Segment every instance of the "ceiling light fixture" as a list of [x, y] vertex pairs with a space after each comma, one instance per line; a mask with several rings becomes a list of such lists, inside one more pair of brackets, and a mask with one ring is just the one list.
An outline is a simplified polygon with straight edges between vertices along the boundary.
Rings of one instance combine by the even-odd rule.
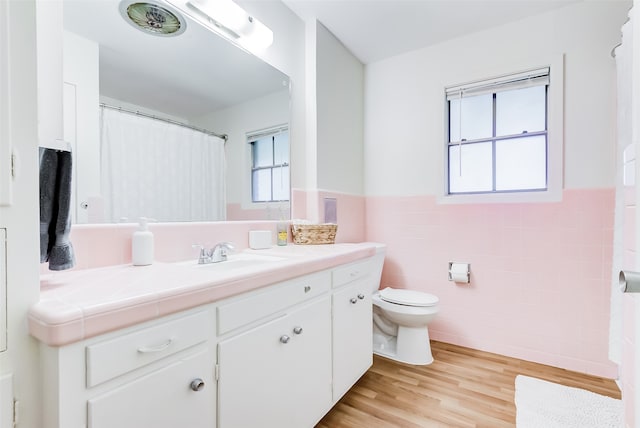
[[176, 12], [169, 10], [167, 7], [148, 2], [136, 2], [132, 3], [127, 0], [120, 2], [119, 10], [124, 19], [136, 28], [154, 35], [165, 36], [175, 36], [184, 32], [186, 28], [186, 24], [183, 18]]
[[189, 0], [185, 4], [204, 18], [210, 28], [219, 33], [238, 42], [238, 43], [247, 48], [259, 48], [264, 49], [271, 45], [273, 41], [273, 32], [267, 27], [255, 18], [251, 16], [243, 9], [231, 0]]

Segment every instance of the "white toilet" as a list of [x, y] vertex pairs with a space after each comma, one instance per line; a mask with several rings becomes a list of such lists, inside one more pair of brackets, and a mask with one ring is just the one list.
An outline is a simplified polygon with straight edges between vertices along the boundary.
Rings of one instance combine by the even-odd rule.
[[401, 362], [416, 365], [427, 365], [433, 362], [427, 325], [435, 316], [438, 312], [438, 304], [439, 300], [436, 296], [418, 291], [389, 288], [381, 290], [376, 290], [372, 296], [373, 310], [373, 353]]

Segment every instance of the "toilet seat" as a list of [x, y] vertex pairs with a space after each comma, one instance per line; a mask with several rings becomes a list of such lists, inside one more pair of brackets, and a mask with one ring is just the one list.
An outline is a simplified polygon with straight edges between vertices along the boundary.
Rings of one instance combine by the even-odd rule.
[[390, 303], [398, 304], [407, 306], [426, 307], [438, 305], [439, 298], [431, 294], [412, 290], [398, 289], [388, 287], [378, 292], [381, 299]]

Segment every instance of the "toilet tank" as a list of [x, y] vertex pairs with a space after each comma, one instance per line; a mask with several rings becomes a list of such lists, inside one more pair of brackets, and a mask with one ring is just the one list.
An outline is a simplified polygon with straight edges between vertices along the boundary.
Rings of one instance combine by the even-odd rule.
[[372, 275], [375, 280], [371, 282], [372, 286], [371, 292], [373, 293], [379, 289], [380, 285], [381, 276], [383, 268], [384, 260], [386, 253], [386, 245], [382, 244], [376, 243], [376, 253], [373, 257], [374, 262]]

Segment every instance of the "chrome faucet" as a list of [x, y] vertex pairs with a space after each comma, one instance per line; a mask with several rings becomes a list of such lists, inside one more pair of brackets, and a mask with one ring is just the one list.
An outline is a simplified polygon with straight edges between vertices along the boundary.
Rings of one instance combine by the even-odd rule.
[[228, 252], [233, 251], [235, 248], [232, 243], [228, 242], [222, 242], [217, 244], [210, 250], [211, 254], [212, 263], [220, 262], [227, 260]]
[[212, 248], [208, 250], [202, 245], [193, 245], [194, 248], [200, 248], [200, 251], [198, 259], [198, 264], [208, 264], [221, 262], [227, 260], [228, 252], [233, 251], [235, 248], [232, 243], [228, 242], [222, 242], [217, 244]]

